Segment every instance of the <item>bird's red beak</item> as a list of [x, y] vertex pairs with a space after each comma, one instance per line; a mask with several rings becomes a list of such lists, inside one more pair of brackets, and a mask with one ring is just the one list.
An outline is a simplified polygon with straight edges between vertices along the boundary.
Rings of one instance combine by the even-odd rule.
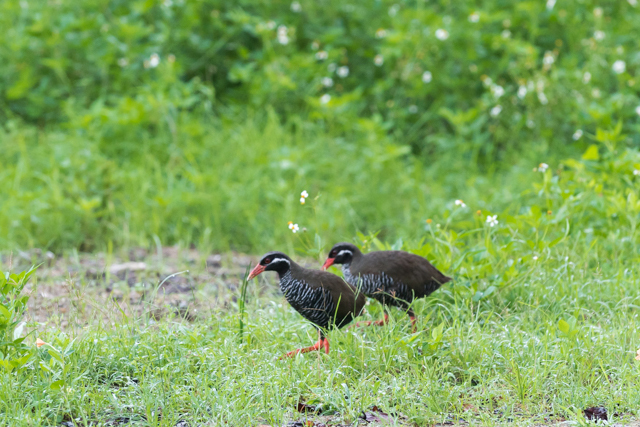
[[322, 267], [322, 270], [327, 270], [330, 266], [334, 264], [334, 262], [335, 258], [328, 258], [325, 262]]
[[259, 264], [255, 267], [253, 268], [249, 275], [247, 280], [251, 280], [252, 279], [263, 272], [264, 270], [265, 272], [265, 267]]

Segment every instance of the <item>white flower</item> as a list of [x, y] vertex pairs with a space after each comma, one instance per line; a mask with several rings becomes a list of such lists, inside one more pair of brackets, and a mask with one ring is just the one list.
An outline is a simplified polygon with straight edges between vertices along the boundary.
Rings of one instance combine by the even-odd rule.
[[376, 38], [381, 39], [385, 37], [387, 33], [385, 29], [380, 28], [380, 29], [377, 30], [375, 34]]
[[297, 1], [293, 1], [295, 2], [292, 2], [290, 7], [293, 12], [297, 13], [301, 12], [302, 8], [300, 3]]
[[531, 258], [535, 261], [538, 260], [538, 256], [534, 256]]
[[382, 66], [384, 62], [384, 59], [382, 55], [379, 54], [374, 57], [374, 64], [377, 66]]
[[286, 26], [282, 25], [278, 27], [277, 32], [277, 39], [280, 44], [285, 45], [289, 43], [288, 31]]
[[492, 117], [496, 117], [501, 113], [502, 109], [501, 105], [497, 105], [490, 110], [490, 114]]
[[325, 94], [321, 96], [320, 100], [321, 104], [326, 104], [331, 100], [331, 96], [329, 94]]
[[511, 34], [510, 30], [506, 29], [502, 31], [501, 36], [506, 39], [510, 38]]
[[456, 206], [459, 206], [463, 208], [467, 206], [466, 205], [462, 200], [458, 199], [459, 200], [455, 200], [455, 202], [454, 202]]
[[494, 216], [489, 215], [486, 219], [486, 223], [490, 226], [493, 227], [498, 224], [497, 215], [492, 215]]
[[583, 135], [583, 131], [581, 129], [577, 129], [579, 130], [576, 130], [572, 137], [574, 141], [575, 140], [579, 140]]
[[267, 29], [272, 30], [276, 27], [276, 25], [275, 21], [271, 20], [266, 23], [266, 25]]
[[526, 86], [522, 85], [520, 86], [519, 87], [517, 93], [518, 98], [522, 99], [526, 96], [527, 92], [527, 90]]
[[349, 68], [346, 66], [342, 66], [337, 68], [337, 75], [342, 78], [344, 78], [348, 76], [349, 74]]
[[437, 29], [435, 33], [436, 38], [443, 41], [447, 39], [448, 39], [449, 35], [448, 31], [444, 29]]
[[635, 176], [640, 176], [640, 170], [636, 169], [634, 169], [633, 174]]
[[409, 113], [414, 114], [416, 114], [418, 111], [418, 107], [415, 105], [410, 105], [408, 108]]
[[309, 195], [307, 191], [305, 190], [304, 189], [301, 193], [301, 197], [303, 198], [307, 198]]
[[499, 85], [495, 85], [491, 87], [491, 90], [493, 94], [496, 98], [500, 98], [505, 92], [503, 87]]
[[545, 163], [540, 163], [538, 167], [538, 171], [542, 173], [544, 173], [549, 167], [549, 165]]
[[325, 60], [328, 58], [328, 54], [326, 51], [322, 50], [323, 51], [319, 51], [315, 54], [315, 58], [318, 60]]
[[600, 41], [604, 39], [605, 38], [605, 34], [603, 31], [599, 30], [598, 30], [594, 32], [594, 38], [598, 41]]
[[119, 58], [117, 62], [120, 67], [126, 67], [128, 64], [128, 60], [125, 58]]
[[299, 225], [291, 222], [289, 222], [288, 226], [290, 230], [292, 230], [293, 233], [297, 233], [297, 232], [299, 229]]
[[326, 87], [332, 87], [334, 83], [332, 78], [328, 77], [323, 77], [321, 81], [323, 86]]
[[337, 66], [336, 65], [335, 63], [330, 63], [327, 68], [329, 72], [333, 72], [335, 71]]
[[627, 0], [629, 4], [633, 7], [636, 7], [638, 3], [637, 0]]
[[422, 75], [422, 81], [425, 83], [430, 83], [432, 80], [432, 73], [429, 71], [425, 71]]
[[477, 12], [473, 12], [468, 18], [469, 22], [474, 23], [480, 22], [479, 21], [480, 17], [478, 13]]
[[556, 3], [556, 0], [547, 0], [546, 7], [548, 10], [552, 10]]
[[637, 106], [635, 110], [636, 114], [640, 115], [640, 106]]
[[621, 74], [624, 73], [626, 69], [626, 65], [625, 61], [621, 60], [618, 60], [614, 62], [612, 66], [613, 71], [617, 74]]
[[592, 96], [595, 98], [600, 98], [600, 96], [601, 94], [599, 89], [598, 88], [594, 88], [592, 91]]
[[544, 92], [539, 92], [538, 94], [538, 98], [541, 104], [546, 105], [548, 102], [548, 100]]
[[585, 84], [589, 83], [591, 79], [591, 73], [587, 71], [583, 75], [583, 79], [582, 79]]
[[549, 51], [546, 51], [543, 58], [543, 64], [547, 66], [548, 66], [552, 65], [555, 61], [555, 59], [553, 53]]
[[306, 199], [303, 197], [300, 198], [300, 203], [303, 204], [307, 203], [306, 202]]
[[158, 66], [160, 62], [160, 58], [158, 54], [157, 53], [153, 53], [150, 57], [149, 62], [149, 67], [154, 68]]
[[602, 8], [600, 7], [596, 7], [593, 12], [595, 17], [600, 18], [602, 16], [603, 12]]

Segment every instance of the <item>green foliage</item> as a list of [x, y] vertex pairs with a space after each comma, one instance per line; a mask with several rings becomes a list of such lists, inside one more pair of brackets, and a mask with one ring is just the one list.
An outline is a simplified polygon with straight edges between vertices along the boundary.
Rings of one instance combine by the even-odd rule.
[[23, 292], [24, 287], [29, 279], [35, 271], [35, 268], [18, 273], [0, 273], [0, 365], [5, 371], [10, 372], [15, 369], [21, 369], [32, 358], [33, 352], [23, 342], [25, 338], [22, 335], [24, 330], [25, 324], [22, 320], [23, 314], [26, 312], [29, 295]]

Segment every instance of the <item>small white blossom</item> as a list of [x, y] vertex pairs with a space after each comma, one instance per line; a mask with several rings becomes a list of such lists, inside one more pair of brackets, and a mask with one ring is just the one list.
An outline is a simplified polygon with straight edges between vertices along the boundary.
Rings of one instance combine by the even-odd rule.
[[285, 45], [289, 43], [288, 30], [286, 26], [282, 25], [278, 27], [277, 32], [277, 39], [280, 44]]
[[520, 86], [519, 87], [517, 93], [518, 98], [522, 99], [526, 96], [527, 92], [527, 90], [526, 86], [522, 85]]
[[430, 83], [432, 80], [432, 73], [429, 71], [425, 71], [422, 75], [422, 81], [425, 83]]
[[545, 163], [540, 163], [538, 167], [538, 171], [544, 173], [549, 167], [549, 165]]
[[617, 74], [621, 74], [624, 73], [626, 69], [626, 65], [625, 61], [621, 60], [618, 60], [614, 62], [612, 66], [613, 71]]
[[629, 4], [633, 7], [636, 7], [638, 3], [638, 1], [636, 0], [627, 0]]
[[595, 17], [599, 18], [602, 17], [603, 11], [601, 7], [596, 7], [593, 12]]
[[150, 68], [154, 68], [158, 66], [160, 62], [160, 58], [158, 54], [157, 53], [153, 53], [150, 57], [149, 62], [149, 66]]
[[492, 117], [496, 117], [501, 113], [502, 109], [501, 105], [497, 105], [490, 110], [490, 114]]
[[127, 66], [129, 62], [128, 62], [127, 58], [119, 58], [117, 62], [120, 67], [125, 67]]
[[307, 203], [306, 202], [306, 199], [303, 197], [300, 198], [300, 203], [303, 204]]
[[546, 52], [545, 53], [543, 59], [543, 64], [547, 66], [548, 66], [552, 65], [555, 61], [555, 58], [552, 52], [548, 51]]
[[305, 190], [304, 189], [301, 193], [301, 197], [303, 198], [307, 198], [309, 195], [307, 191]]
[[321, 81], [323, 86], [326, 87], [332, 87], [334, 83], [332, 78], [330, 77], [323, 77]]
[[386, 30], [381, 28], [377, 30], [375, 34], [376, 38], [380, 39], [384, 38], [387, 34]]
[[572, 137], [574, 141], [575, 140], [579, 140], [583, 135], [583, 131], [581, 129], [577, 129], [579, 130], [576, 130]]
[[297, 1], [293, 1], [295, 2], [292, 2], [290, 7], [293, 12], [297, 13], [301, 12], [302, 8], [300, 3]]
[[272, 30], [276, 27], [276, 25], [275, 21], [271, 20], [269, 21], [267, 21], [266, 25], [267, 29]]
[[491, 90], [493, 94], [496, 98], [499, 98], [504, 95], [505, 92], [503, 87], [499, 85], [495, 85], [491, 87]]
[[546, 105], [548, 102], [548, 100], [544, 92], [539, 92], [538, 94], [538, 98], [540, 102], [542, 105]]
[[506, 39], [510, 38], [511, 34], [511, 31], [507, 29], [504, 29], [501, 34], [502, 38]]
[[499, 223], [499, 222], [497, 219], [497, 215], [492, 215], [494, 216], [489, 215], [486, 219], [486, 223], [490, 226], [493, 227]]
[[556, 0], [547, 0], [546, 6], [547, 10], [552, 10], [556, 3]]
[[299, 225], [291, 222], [290, 221], [288, 226], [290, 230], [294, 233], [298, 233], [297, 232], [299, 229]]
[[466, 205], [462, 200], [458, 199], [459, 200], [455, 200], [455, 202], [454, 202], [456, 206], [459, 206], [463, 208], [467, 206]]
[[531, 258], [535, 261], [538, 260], [538, 256], [534, 256]]
[[379, 54], [374, 57], [374, 64], [377, 66], [382, 66], [384, 62], [384, 59], [382, 55]]
[[349, 74], [349, 68], [346, 66], [342, 66], [337, 68], [337, 75], [342, 78], [344, 78], [348, 76]]
[[635, 176], [640, 176], [640, 170], [636, 169], [634, 169], [633, 174]]
[[474, 23], [480, 22], [479, 21], [480, 17], [478, 13], [477, 12], [473, 12], [468, 18], [469, 22]]
[[448, 39], [449, 35], [448, 31], [444, 29], [437, 29], [435, 33], [436, 38], [443, 41], [447, 39]]
[[325, 94], [321, 96], [320, 100], [321, 104], [326, 104], [331, 101], [331, 96], [329, 94]]
[[418, 107], [415, 105], [410, 105], [408, 108], [409, 113], [414, 114], [416, 114], [418, 111]]
[[582, 82], [586, 84], [590, 82], [591, 78], [591, 73], [587, 71], [583, 75], [583, 77]]
[[603, 31], [599, 30], [598, 30], [594, 32], [594, 36], [595, 40], [600, 41], [604, 39], [605, 38], [605, 34]]
[[315, 54], [315, 58], [318, 60], [325, 60], [328, 58], [328, 54], [326, 51], [322, 50], [323, 51], [319, 51]]
[[639, 106], [638, 107], [637, 106], [635, 110], [636, 114], [638, 114], [640, 117], [640, 106]]
[[598, 88], [594, 88], [592, 91], [592, 96], [595, 98], [600, 98], [601, 94], [599, 89]]

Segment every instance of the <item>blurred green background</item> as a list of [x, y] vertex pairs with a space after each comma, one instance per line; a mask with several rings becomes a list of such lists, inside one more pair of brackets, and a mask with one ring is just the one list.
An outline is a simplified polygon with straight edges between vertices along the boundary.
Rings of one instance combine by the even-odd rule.
[[[36, 247], [57, 251], [69, 249], [92, 250], [158, 243], [192, 245], [204, 250], [262, 251], [279, 248], [319, 248], [362, 232], [390, 241], [422, 238], [433, 227], [425, 221], [447, 222], [455, 208], [454, 200], [462, 198], [472, 211], [521, 213], [525, 202], [532, 216], [582, 202], [570, 214], [589, 217], [588, 227], [600, 221], [615, 230], [618, 212], [629, 212], [632, 230], [638, 215], [624, 204], [633, 191], [640, 131], [640, 7], [636, 1], [449, 1], [291, 2], [251, 0], [235, 1], [4, 0], [0, 2], [0, 210], [0, 250]], [[589, 197], [568, 200], [568, 190], [556, 186], [561, 171], [573, 171], [572, 195], [589, 188]], [[541, 187], [531, 190], [533, 168], [543, 162], [552, 166]], [[616, 212], [599, 198], [607, 188], [621, 204]], [[311, 194], [303, 206], [298, 199], [303, 189]], [[289, 220], [301, 226], [296, 235], [287, 226]]]

